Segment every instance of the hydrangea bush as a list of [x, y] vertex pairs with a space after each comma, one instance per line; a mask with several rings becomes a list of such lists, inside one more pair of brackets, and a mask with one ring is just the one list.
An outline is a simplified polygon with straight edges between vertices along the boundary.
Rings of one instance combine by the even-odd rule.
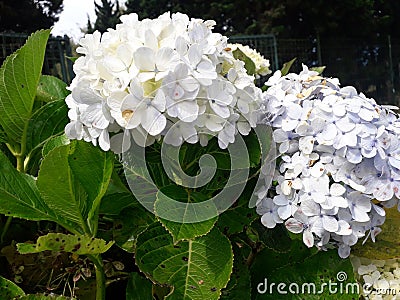
[[[399, 141], [400, 122], [392, 107], [381, 106], [351, 87], [340, 87], [338, 79], [326, 78], [305, 66], [299, 74], [278, 71], [269, 78], [265, 92], [254, 84], [255, 79], [269, 74], [269, 61], [255, 50], [239, 44], [229, 44], [226, 36], [213, 32], [214, 22], [190, 18], [183, 14], [166, 13], [155, 19], [139, 20], [136, 14], [123, 16], [119, 25], [103, 34], [96, 32], [83, 37], [77, 50], [80, 55], [74, 65], [76, 76], [70, 86], [53, 77], [40, 75], [49, 30], [34, 33], [23, 47], [6, 59], [0, 71], [0, 214], [1, 235], [0, 244], [9, 268], [0, 272], [0, 299], [54, 299], [49, 291], [80, 299], [89, 296], [101, 300], [106, 298], [106, 285], [116, 282], [126, 283], [126, 289], [118, 285], [112, 296], [130, 299], [276, 299], [280, 294], [275, 290], [264, 295], [260, 287], [270, 282], [277, 284], [290, 281], [318, 285], [336, 277], [340, 281], [356, 281], [349, 258], [351, 246], [356, 254], [380, 258], [370, 240], [377, 242], [377, 250], [385, 254], [385, 259], [400, 256], [397, 238], [400, 225], [398, 221]], [[11, 233], [25, 222], [31, 220], [23, 238]], [[183, 214], [179, 221], [165, 218], [163, 211]], [[207, 202], [220, 196], [231, 201], [228, 208], [222, 201]], [[332, 293], [326, 288], [317, 297], [331, 299]], [[35, 282], [31, 273], [40, 269], [40, 280]], [[353, 299], [361, 293], [344, 294], [342, 299]], [[41, 295], [26, 295], [17, 282], [25, 289]], [[165, 171], [165, 159], [174, 163]]]

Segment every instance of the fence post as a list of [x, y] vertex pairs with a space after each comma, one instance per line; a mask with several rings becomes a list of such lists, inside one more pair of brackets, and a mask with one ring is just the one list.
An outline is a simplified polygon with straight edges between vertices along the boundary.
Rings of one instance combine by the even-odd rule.
[[392, 88], [392, 92], [393, 94], [395, 93], [394, 80], [393, 64], [392, 51], [391, 37], [392, 36], [388, 35], [388, 48], [389, 60], [390, 78]]
[[320, 35], [318, 31], [317, 31], [316, 35], [317, 47], [317, 53], [318, 65], [321, 66], [322, 66], [322, 59], [321, 50]]

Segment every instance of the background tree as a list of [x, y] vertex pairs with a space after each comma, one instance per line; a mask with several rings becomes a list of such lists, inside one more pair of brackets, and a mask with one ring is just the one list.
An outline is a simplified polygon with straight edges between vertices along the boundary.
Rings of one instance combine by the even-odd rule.
[[96, 20], [93, 27], [91, 24], [89, 19], [88, 22], [88, 27], [87, 32], [92, 33], [97, 30], [103, 33], [109, 28], [114, 28], [117, 23], [119, 23], [119, 18], [122, 13], [119, 6], [119, 2], [117, 1], [114, 2], [110, 0], [101, 0], [101, 3], [99, 4], [95, 2], [95, 6]]
[[227, 35], [240, 34], [255, 34], [270, 33], [272, 29], [272, 21], [274, 17], [279, 16], [284, 12], [282, 1], [276, 0], [264, 1], [266, 0], [221, 0], [217, 1], [187, 0], [180, 1], [172, 0], [127, 0], [126, 5], [126, 13], [136, 12], [141, 19], [146, 18], [154, 18], [167, 11], [185, 13], [192, 17], [215, 20], [217, 24], [215, 30]]
[[227, 35], [242, 34], [259, 34], [274, 33], [281, 37], [312, 37], [317, 35], [324, 36], [357, 37], [362, 38], [388, 34], [399, 37], [400, 15], [400, 1], [376, 0], [347, 0], [337, 1], [311, 0], [223, 0], [215, 1], [187, 0], [180, 1], [173, 0], [126, 0], [126, 13], [137, 12], [140, 18], [154, 18], [167, 11], [185, 13], [191, 16], [206, 19], [214, 19], [217, 23], [216, 30]]
[[58, 21], [58, 17], [63, 8], [63, 0], [21, 0], [17, 1], [13, 0], [0, 0], [0, 32], [8, 31], [11, 32], [25, 32], [30, 33], [42, 28], [50, 28], [54, 23]]

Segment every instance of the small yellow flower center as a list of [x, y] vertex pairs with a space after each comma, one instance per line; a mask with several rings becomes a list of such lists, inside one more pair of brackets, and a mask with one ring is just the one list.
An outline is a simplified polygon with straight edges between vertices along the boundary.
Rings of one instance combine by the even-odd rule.
[[132, 110], [127, 109], [129, 110], [124, 110], [122, 113], [122, 117], [127, 121], [129, 121], [133, 115], [134, 113], [134, 111]]

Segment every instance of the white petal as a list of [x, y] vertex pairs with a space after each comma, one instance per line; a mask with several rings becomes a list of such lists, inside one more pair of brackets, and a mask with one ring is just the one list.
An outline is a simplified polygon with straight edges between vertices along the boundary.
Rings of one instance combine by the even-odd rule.
[[103, 130], [98, 139], [99, 139], [99, 145], [102, 150], [107, 151], [110, 149], [110, 141], [109, 134], [107, 130]]
[[311, 231], [309, 230], [305, 230], [303, 233], [303, 241], [305, 245], [309, 248], [313, 247], [314, 245], [314, 237]]
[[326, 215], [322, 217], [322, 222], [324, 229], [330, 232], [336, 232], [339, 228], [338, 222], [335, 218], [331, 216], [326, 216]]
[[286, 228], [291, 232], [294, 233], [299, 233], [303, 231], [303, 223], [299, 221], [294, 218], [289, 218], [285, 223]]
[[147, 109], [146, 116], [147, 117], [143, 118], [141, 123], [143, 127], [150, 135], [155, 136], [159, 134], [163, 131], [167, 124], [166, 117], [153, 107], [149, 106]]
[[285, 220], [292, 216], [292, 212], [296, 212], [294, 211], [292, 211], [292, 206], [290, 205], [285, 205], [287, 206], [282, 206], [278, 207], [277, 211], [279, 216], [282, 220]]
[[276, 225], [276, 223], [271, 213], [265, 213], [261, 218], [261, 223], [268, 228], [274, 228]]
[[339, 196], [343, 195], [346, 191], [345, 187], [342, 185], [337, 183], [333, 183], [330, 188], [330, 194], [333, 196]]
[[142, 71], [154, 71], [155, 67], [155, 60], [154, 51], [151, 49], [147, 47], [140, 47], [135, 51], [134, 56], [134, 61], [136, 66]]

